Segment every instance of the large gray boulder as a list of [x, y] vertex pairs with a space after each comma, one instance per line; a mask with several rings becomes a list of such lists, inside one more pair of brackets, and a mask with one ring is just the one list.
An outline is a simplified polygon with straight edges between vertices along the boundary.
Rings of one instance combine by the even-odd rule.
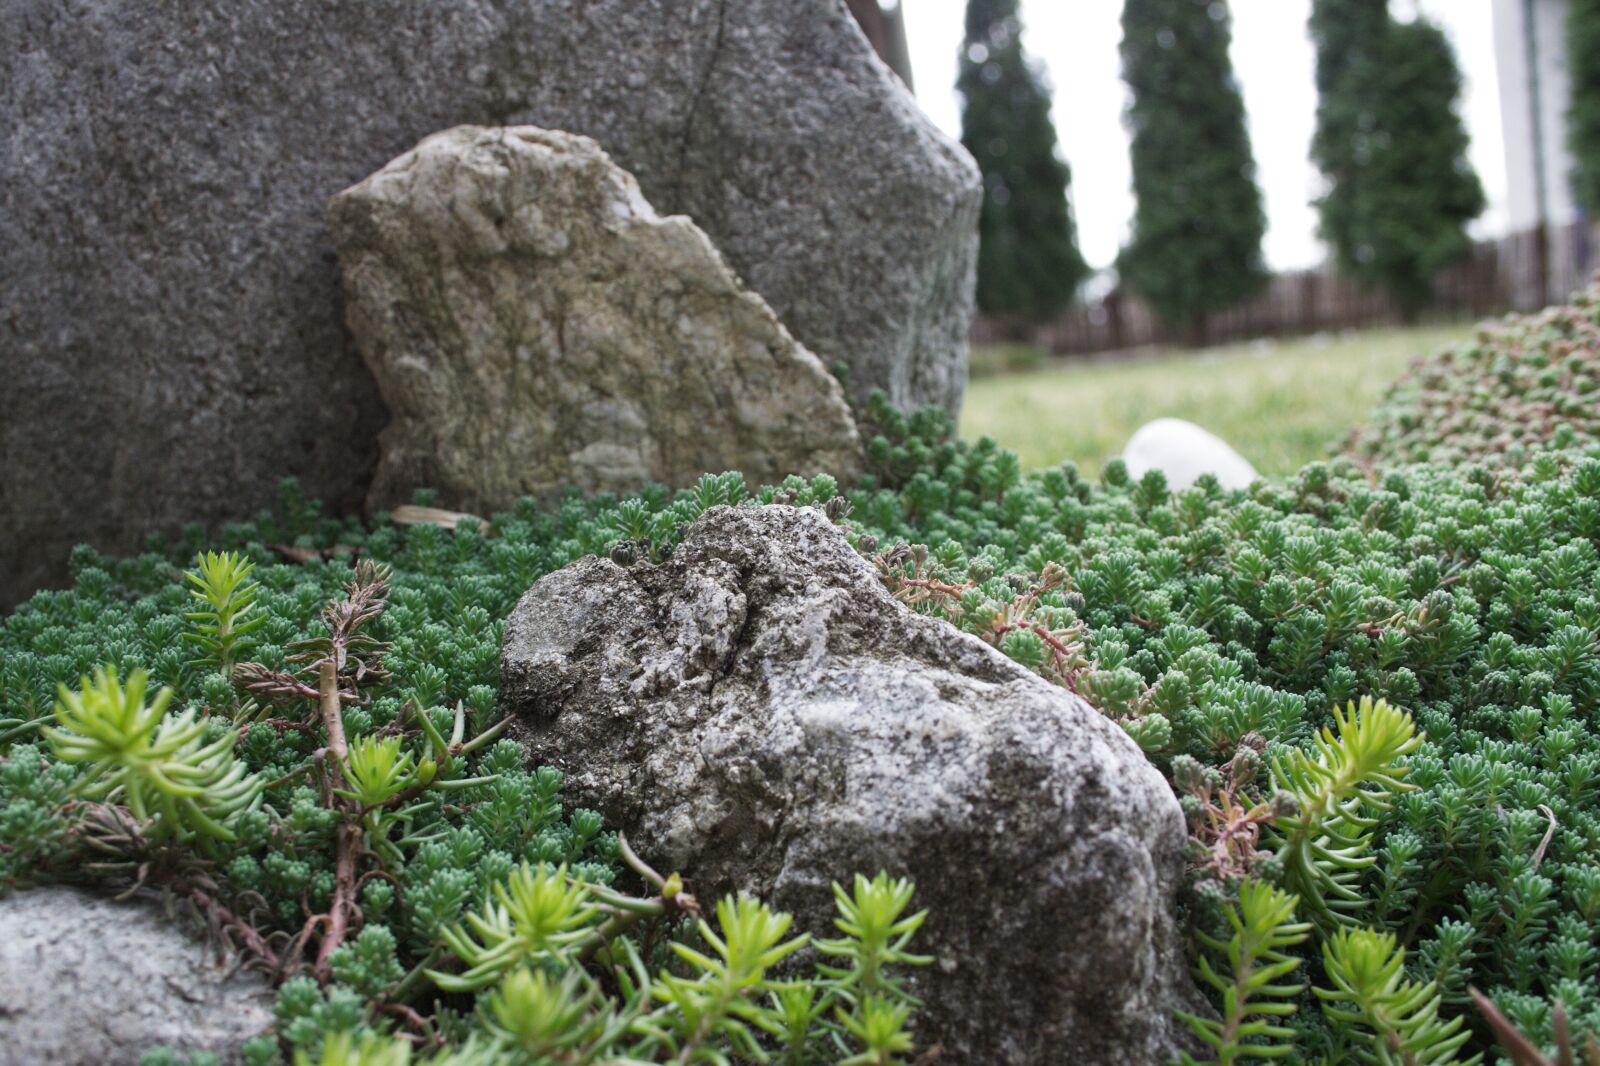
[[64, 574], [68, 549], [85, 540], [105, 550], [136, 548], [150, 529], [251, 515], [272, 501], [279, 477], [298, 474], [308, 494], [353, 508], [367, 492], [385, 412], [344, 324], [338, 266], [322, 217], [326, 201], [432, 133], [462, 124], [531, 124], [591, 135], [634, 175], [658, 210], [691, 215], [745, 280], [824, 364], [845, 360], [858, 393], [881, 386], [898, 405], [959, 404], [975, 251], [979, 182], [969, 156], [933, 128], [891, 73], [879, 63], [840, 0], [389, 0], [233, 0], [227, 3], [153, 3], [143, 0], [12, 0], [0, 5], [0, 356], [7, 388], [0, 446], [0, 606]]
[[626, 492], [649, 482], [686, 485], [708, 471], [741, 470], [752, 484], [826, 472], [848, 477], [859, 464], [859, 439], [840, 385], [816, 357], [796, 342], [762, 299], [741, 285], [703, 232], [684, 216], [659, 217], [633, 180], [589, 138], [535, 127], [466, 127], [438, 133], [332, 201], [328, 219], [344, 268], [349, 323], [392, 414], [369, 502], [377, 508], [403, 502], [415, 485], [432, 485], [457, 506], [486, 513], [525, 495], [552, 497], [569, 484], [591, 491]]
[[154, 903], [116, 902], [65, 886], [26, 891], [0, 900], [0, 1062], [31, 1066], [133, 1066], [151, 1047], [164, 1046], [186, 1054], [207, 1050], [232, 1062], [244, 1041], [263, 1034], [272, 1024], [273, 995], [264, 977], [241, 971], [183, 927], [166, 918]]
[[1182, 1038], [1171, 1010], [1194, 1006], [1171, 911], [1184, 835], [1181, 813], [1171, 791], [1128, 736], [1082, 701], [1025, 670], [977, 639], [899, 604], [820, 511], [773, 506], [709, 510], [664, 565], [627, 568], [593, 557], [546, 576], [525, 595], [506, 624], [502, 662], [503, 697], [520, 717], [518, 736], [535, 760], [563, 769], [570, 800], [603, 811], [648, 860], [691, 878], [702, 900], [735, 888], [752, 890], [799, 916], [800, 927], [831, 935], [829, 883], [882, 869], [916, 878], [917, 905], [932, 910], [918, 943], [937, 962], [914, 972], [913, 988], [926, 1002], [918, 1037], [944, 1046], [941, 1062], [987, 1066], [1064, 1062], [1165, 1063]]

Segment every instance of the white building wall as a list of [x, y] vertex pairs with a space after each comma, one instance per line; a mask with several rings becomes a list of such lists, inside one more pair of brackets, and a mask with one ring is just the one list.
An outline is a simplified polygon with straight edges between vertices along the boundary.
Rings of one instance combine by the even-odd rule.
[[1579, 216], [1570, 187], [1571, 158], [1566, 144], [1566, 113], [1569, 97], [1566, 28], [1568, 0], [1493, 0], [1494, 32], [1507, 177], [1509, 227], [1513, 233], [1533, 228], [1539, 219], [1539, 200], [1536, 189], [1535, 119], [1531, 99], [1532, 86], [1529, 74], [1529, 32], [1537, 49], [1539, 112], [1536, 125], [1543, 138], [1544, 172], [1544, 207], [1548, 224], [1555, 228], [1567, 225]]

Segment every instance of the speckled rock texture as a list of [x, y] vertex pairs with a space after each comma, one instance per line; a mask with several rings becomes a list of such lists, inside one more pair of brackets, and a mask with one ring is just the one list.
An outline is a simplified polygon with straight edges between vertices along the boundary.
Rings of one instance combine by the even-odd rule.
[[859, 395], [881, 386], [899, 406], [960, 403], [980, 192], [976, 168], [960, 147], [938, 133], [867, 43], [840, 0], [245, 0], [152, 3], [147, 0], [5, 0], [0, 10], [0, 363], [6, 389], [0, 448], [0, 608], [65, 575], [68, 551], [82, 541], [112, 552], [139, 548], [149, 530], [252, 516], [274, 501], [279, 478], [298, 475], [308, 496], [352, 509], [366, 496], [386, 415], [376, 387], [345, 328], [338, 263], [322, 217], [327, 200], [433, 133], [460, 125], [532, 124], [592, 136], [632, 174], [659, 211], [691, 215], [743, 279], [826, 366], [844, 360]]
[[771, 507], [710, 509], [664, 565], [627, 568], [593, 557], [548, 575], [529, 589], [506, 624], [502, 657], [503, 697], [520, 717], [519, 737], [534, 759], [563, 769], [569, 801], [603, 810], [648, 860], [691, 878], [702, 900], [737, 887], [757, 892], [798, 916], [800, 928], [832, 933], [830, 883], [882, 868], [916, 878], [918, 905], [932, 910], [918, 944], [938, 961], [914, 973], [914, 989], [925, 1001], [919, 1042], [943, 1044], [941, 1063], [982, 1066], [1083, 1062], [1141, 1065], [1166, 1063], [1183, 1038], [1171, 1010], [1196, 1008], [1172, 914], [1184, 836], [1180, 810], [1168, 787], [1126, 734], [1086, 704], [941, 621], [914, 614], [887, 594], [872, 570], [818, 510]]
[[271, 1026], [273, 997], [264, 977], [238, 971], [188, 930], [165, 917], [159, 907], [149, 902], [117, 902], [68, 887], [47, 887], [0, 898], [0, 1062], [28, 1066], [133, 1066], [149, 1049], [160, 1044], [186, 1054], [207, 1050], [233, 1062], [242, 1043], [265, 1032]]
[[565, 486], [624, 493], [651, 482], [688, 485], [706, 471], [741, 470], [752, 484], [828, 472], [848, 478], [859, 465], [861, 445], [840, 384], [815, 356], [797, 343], [761, 298], [743, 287], [702, 231], [684, 216], [659, 217], [632, 179], [589, 138], [535, 127], [465, 127], [437, 134], [331, 201], [328, 220], [344, 267], [349, 323], [391, 412], [369, 505], [403, 504], [417, 486], [433, 486], [450, 504], [482, 512], [510, 507], [519, 496], [556, 497]]

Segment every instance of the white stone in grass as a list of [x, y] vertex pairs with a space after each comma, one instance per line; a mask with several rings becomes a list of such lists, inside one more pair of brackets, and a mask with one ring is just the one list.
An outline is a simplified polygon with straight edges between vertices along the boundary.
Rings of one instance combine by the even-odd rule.
[[1224, 440], [1196, 424], [1178, 418], [1160, 418], [1147, 423], [1135, 432], [1124, 449], [1122, 456], [1130, 475], [1137, 480], [1152, 468], [1161, 471], [1174, 491], [1191, 486], [1203, 474], [1212, 473], [1224, 488], [1247, 488], [1258, 476], [1256, 469]]

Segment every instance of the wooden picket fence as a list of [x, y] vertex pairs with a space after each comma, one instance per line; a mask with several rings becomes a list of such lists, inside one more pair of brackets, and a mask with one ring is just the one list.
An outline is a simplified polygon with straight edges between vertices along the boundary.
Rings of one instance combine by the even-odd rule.
[[[1549, 230], [1543, 273], [1539, 233], [1531, 230], [1476, 244], [1471, 255], [1436, 278], [1434, 303], [1423, 316], [1428, 319], [1482, 318], [1514, 310], [1531, 310], [1560, 300], [1581, 285], [1600, 264], [1600, 229], [1583, 221]], [[1223, 343], [1267, 337], [1301, 335], [1398, 323], [1403, 319], [1398, 309], [1381, 293], [1365, 290], [1324, 268], [1275, 274], [1258, 297], [1207, 317], [1204, 334], [1205, 343]], [[1046, 323], [1033, 324], [979, 315], [970, 336], [974, 344], [1029, 343], [1061, 355], [1091, 354], [1190, 342], [1193, 338], [1184, 328], [1166, 326], [1135, 295], [1114, 291], [1103, 299], [1074, 305]]]

